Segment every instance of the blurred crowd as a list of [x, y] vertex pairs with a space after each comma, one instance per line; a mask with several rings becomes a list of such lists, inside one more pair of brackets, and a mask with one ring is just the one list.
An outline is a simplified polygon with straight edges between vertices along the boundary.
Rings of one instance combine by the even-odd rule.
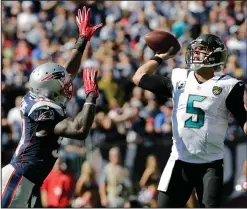
[[[126, 144], [144, 143], [146, 147], [153, 143], [160, 143], [171, 139], [172, 130], [171, 119], [173, 105], [171, 101], [164, 98], [159, 98], [150, 92], [135, 87], [131, 79], [137, 68], [151, 58], [155, 53], [145, 45], [144, 35], [151, 30], [160, 29], [173, 33], [178, 39], [182, 47], [178, 55], [168, 61], [157, 70], [157, 74], [169, 76], [175, 67], [186, 68], [184, 57], [187, 45], [200, 34], [211, 33], [217, 35], [225, 41], [230, 53], [224, 72], [247, 82], [247, 1], [96, 1], [2, 1], [2, 67], [1, 76], [2, 100], [1, 109], [3, 166], [11, 157], [12, 153], [21, 137], [21, 120], [19, 110], [21, 98], [28, 90], [28, 82], [29, 76], [33, 69], [43, 63], [52, 61], [64, 66], [78, 36], [78, 31], [75, 19], [78, 9], [85, 5], [92, 9], [91, 24], [95, 25], [102, 22], [106, 25], [96, 33], [88, 44], [83, 55], [81, 68], [94, 67], [99, 69], [98, 81], [100, 92], [100, 97], [97, 102], [97, 113], [90, 133], [85, 142], [68, 139], [62, 140], [63, 157], [59, 158], [53, 170], [41, 189], [42, 206], [65, 207], [71, 205], [75, 207], [137, 207], [141, 206], [152, 207], [157, 207], [157, 185], [160, 174], [154, 155], [150, 155], [147, 160], [147, 167], [138, 183], [132, 180], [131, 157], [127, 160], [125, 168], [121, 160], [119, 148], [114, 146], [109, 152], [109, 160], [100, 164], [94, 160], [100, 158], [95, 150], [94, 156], [89, 156], [88, 151], [107, 144], [128, 143]], [[66, 105], [68, 116], [74, 117], [80, 110], [85, 100], [85, 96], [80, 73], [74, 81], [74, 93], [72, 98]], [[74, 158], [74, 153], [85, 158], [77, 168], [77, 175], [68, 172], [67, 165], [64, 159]], [[226, 136], [226, 140], [231, 140], [243, 133], [232, 116]], [[53, 180], [60, 176], [59, 181]], [[129, 154], [134, 153], [134, 147]]]

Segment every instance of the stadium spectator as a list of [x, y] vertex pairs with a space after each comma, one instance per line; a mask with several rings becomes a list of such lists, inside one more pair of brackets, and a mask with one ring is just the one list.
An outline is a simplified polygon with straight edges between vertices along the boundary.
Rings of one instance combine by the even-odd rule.
[[110, 108], [113, 108], [118, 106], [122, 104], [123, 100], [124, 92], [119, 83], [114, 80], [113, 75], [112, 67], [113, 65], [113, 61], [111, 57], [108, 57], [104, 64], [102, 74], [102, 79], [99, 81], [98, 86], [99, 84], [99, 89], [105, 92], [108, 103]]
[[11, 109], [8, 113], [7, 117], [7, 121], [9, 125], [11, 128], [13, 134], [12, 135], [12, 139], [19, 141], [21, 137], [21, 130], [22, 122], [21, 120], [20, 109], [22, 97], [18, 96], [15, 100], [15, 107]]
[[95, 172], [92, 166], [89, 162], [86, 161], [82, 164], [81, 169], [81, 173], [79, 178], [76, 184], [75, 191], [76, 198], [73, 202], [73, 207], [87, 207], [91, 208], [100, 207], [100, 201], [99, 194], [98, 185], [96, 181], [96, 177]]
[[158, 186], [158, 182], [157, 180], [153, 180], [149, 179], [146, 183], [145, 189], [142, 189], [139, 194], [138, 197], [138, 201], [143, 205], [146, 207], [151, 208], [157, 208], [158, 206], [157, 202], [158, 194], [158, 189], [157, 191]]
[[58, 208], [62, 207], [67, 208], [65, 207], [70, 207], [71, 203], [71, 200], [73, 193], [75, 185], [75, 179], [74, 174], [67, 170], [67, 166], [64, 160], [60, 157], [59, 157], [56, 162], [53, 169], [52, 170], [43, 183], [41, 187], [41, 202], [43, 207], [51, 207]]
[[128, 172], [128, 170], [124, 168], [121, 164], [120, 151], [118, 147], [114, 147], [110, 149], [109, 154], [109, 158], [110, 162], [105, 166], [103, 171], [102, 176], [100, 183], [100, 194], [101, 202], [102, 206], [107, 207], [123, 207], [126, 200], [125, 199], [126, 191], [128, 194], [128, 190], [130, 190], [131, 183], [129, 179]]
[[164, 104], [165, 105], [160, 106], [160, 110], [161, 112], [157, 114], [154, 120], [154, 125], [156, 134], [157, 133], [162, 133], [163, 135], [167, 135], [171, 134], [172, 130], [171, 118], [172, 114], [173, 105], [171, 101], [169, 101]]
[[30, 31], [33, 26], [34, 26], [37, 21], [37, 17], [36, 16], [33, 12], [33, 6], [34, 6], [32, 1], [23, 1], [21, 5], [22, 7], [22, 12], [18, 15], [17, 19], [17, 23], [18, 29], [21, 33], [22, 31], [22, 38], [26, 37], [25, 36], [25, 32], [26, 32]]
[[138, 195], [138, 201], [144, 206], [153, 208], [157, 207], [157, 200], [158, 190], [157, 192], [158, 182], [161, 175], [156, 156], [151, 154], [150, 156], [149, 154], [146, 160], [146, 167], [139, 183], [140, 189], [141, 189]]
[[226, 65], [225, 72], [227, 74], [229, 74], [239, 79], [243, 79], [244, 77], [244, 70], [239, 66], [238, 57], [235, 55], [230, 55], [228, 59], [228, 61]]
[[160, 171], [157, 160], [156, 156], [151, 154], [150, 156], [149, 154], [146, 160], [146, 167], [144, 172], [139, 183], [140, 187], [143, 188], [144, 188], [149, 180], [159, 180], [161, 174]]

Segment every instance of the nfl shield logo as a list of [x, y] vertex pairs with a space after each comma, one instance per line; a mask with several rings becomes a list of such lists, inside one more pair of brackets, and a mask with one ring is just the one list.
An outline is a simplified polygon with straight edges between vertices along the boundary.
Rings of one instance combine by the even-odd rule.
[[212, 90], [212, 91], [215, 96], [219, 95], [222, 91], [222, 88], [217, 86], [214, 86]]

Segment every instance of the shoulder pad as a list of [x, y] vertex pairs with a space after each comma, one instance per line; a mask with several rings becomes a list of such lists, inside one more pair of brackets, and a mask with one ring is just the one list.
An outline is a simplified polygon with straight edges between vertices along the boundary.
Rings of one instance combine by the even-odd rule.
[[185, 80], [188, 76], [188, 75], [191, 71], [187, 69], [175, 68], [172, 70], [172, 77], [177, 77], [179, 74], [179, 77], [185, 76]]
[[47, 110], [52, 109], [56, 111], [59, 115], [63, 116], [65, 115], [64, 111], [62, 107], [54, 103], [47, 101], [39, 101], [35, 103], [32, 107], [28, 113], [28, 117], [29, 116], [36, 110]]
[[217, 82], [222, 83], [227, 86], [233, 86], [237, 83], [241, 81], [242, 80], [239, 80], [229, 75], [224, 75], [220, 76], [217, 80]]
[[187, 69], [176, 68], [172, 70], [171, 81], [172, 79], [173, 87], [177, 88], [176, 87], [176, 83], [180, 81], [186, 81], [186, 80], [188, 76], [191, 71]]
[[220, 76], [217, 80], [217, 84], [224, 89], [227, 89], [225, 90], [229, 93], [236, 84], [240, 82], [241, 83], [242, 83], [241, 80], [239, 80], [229, 75], [223, 75], [225, 76]]

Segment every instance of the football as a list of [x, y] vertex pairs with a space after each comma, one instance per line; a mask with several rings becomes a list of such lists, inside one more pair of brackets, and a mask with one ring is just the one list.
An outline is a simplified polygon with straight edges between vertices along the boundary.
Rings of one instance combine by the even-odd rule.
[[144, 39], [146, 43], [154, 52], [158, 54], [162, 53], [166, 53], [169, 49], [169, 48], [173, 46], [174, 47], [173, 52], [172, 54], [176, 54], [181, 48], [181, 47], [176, 37], [175, 37], [171, 34], [165, 31], [161, 30], [155, 30], [148, 33], [144, 36]]

